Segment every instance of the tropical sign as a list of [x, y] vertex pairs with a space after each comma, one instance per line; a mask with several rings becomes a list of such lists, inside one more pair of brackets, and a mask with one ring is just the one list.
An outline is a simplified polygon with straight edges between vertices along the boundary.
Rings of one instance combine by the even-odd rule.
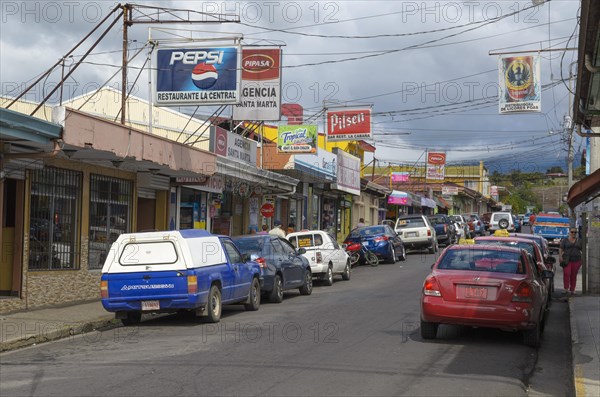
[[278, 127], [277, 149], [279, 153], [317, 153], [317, 145], [318, 133], [316, 125], [286, 125]]

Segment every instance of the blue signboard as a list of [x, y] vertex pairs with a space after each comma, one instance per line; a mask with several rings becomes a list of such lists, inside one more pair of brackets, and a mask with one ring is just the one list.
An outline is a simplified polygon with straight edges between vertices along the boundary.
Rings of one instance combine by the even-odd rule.
[[212, 47], [208, 48], [173, 48], [157, 50], [155, 58], [155, 93], [154, 97], [155, 105], [162, 106], [234, 104], [239, 102], [239, 90], [241, 78], [241, 49], [237, 47]]

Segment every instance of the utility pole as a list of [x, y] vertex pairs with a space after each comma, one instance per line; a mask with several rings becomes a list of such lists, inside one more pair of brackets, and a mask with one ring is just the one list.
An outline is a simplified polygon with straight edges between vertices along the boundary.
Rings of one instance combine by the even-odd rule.
[[[122, 78], [121, 85], [122, 83], [121, 94], [122, 95], [121, 102], [121, 124], [124, 125], [125, 123], [125, 112], [127, 93], [127, 67], [128, 45], [128, 20], [131, 9], [130, 4], [125, 4], [123, 7], [123, 32], [122, 55]], [[151, 117], [152, 113], [148, 116]]]

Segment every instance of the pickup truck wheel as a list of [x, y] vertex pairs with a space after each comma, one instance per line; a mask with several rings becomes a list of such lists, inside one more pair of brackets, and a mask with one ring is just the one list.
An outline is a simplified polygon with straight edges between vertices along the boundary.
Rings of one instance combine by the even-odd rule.
[[248, 302], [244, 306], [247, 311], [255, 311], [259, 309], [260, 303], [260, 295], [261, 297], [260, 288], [260, 284], [257, 278], [253, 278], [250, 289], [249, 293]]
[[283, 285], [281, 277], [279, 275], [275, 275], [273, 283], [273, 289], [269, 295], [269, 301], [273, 302], [274, 303], [281, 303], [283, 299]]
[[127, 312], [127, 317], [122, 319], [121, 320], [121, 321], [125, 327], [126, 326], [138, 324], [141, 322], [141, 312]]
[[299, 289], [300, 294], [303, 295], [311, 295], [313, 286], [312, 280], [312, 276], [311, 272], [307, 271], [305, 275], [304, 282], [304, 283]]
[[222, 310], [222, 306], [221, 293], [219, 289], [216, 285], [212, 285], [209, 291], [207, 304], [206, 311], [207, 313], [206, 322], [212, 323], [216, 323], [220, 321], [221, 314]]
[[332, 266], [328, 266], [328, 268], [324, 278], [324, 282], [326, 286], [332, 286], [333, 284], [333, 275]]
[[343, 272], [342, 275], [342, 279], [348, 281], [346, 280], [350, 280], [351, 276], [351, 267], [349, 262], [347, 262]]
[[435, 243], [433, 243], [432, 243], [430, 248], [429, 246], [428, 253], [430, 254], [434, 254], [436, 252], [435, 247]]

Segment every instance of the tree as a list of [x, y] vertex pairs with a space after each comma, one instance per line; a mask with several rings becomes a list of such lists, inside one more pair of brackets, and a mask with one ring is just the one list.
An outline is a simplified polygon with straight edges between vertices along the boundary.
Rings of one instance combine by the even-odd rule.
[[549, 174], [555, 173], [559, 173], [563, 174], [565, 173], [561, 166], [554, 166], [549, 169], [548, 169], [546, 173]]

